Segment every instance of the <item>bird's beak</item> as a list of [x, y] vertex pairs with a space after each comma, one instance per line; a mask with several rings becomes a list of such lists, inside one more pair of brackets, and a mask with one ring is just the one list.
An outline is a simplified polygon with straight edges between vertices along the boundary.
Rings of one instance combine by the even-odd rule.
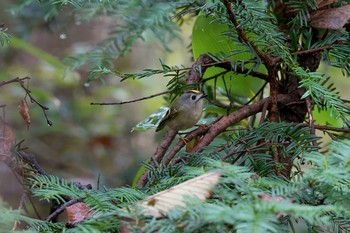
[[202, 94], [200, 98], [198, 99], [202, 99], [207, 97], [207, 95], [206, 94]]

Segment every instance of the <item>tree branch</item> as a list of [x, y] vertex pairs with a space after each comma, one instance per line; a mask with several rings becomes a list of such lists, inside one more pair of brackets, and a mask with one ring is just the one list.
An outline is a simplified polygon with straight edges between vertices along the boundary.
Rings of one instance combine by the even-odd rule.
[[[171, 129], [169, 129], [167, 133], [164, 137], [159, 145], [156, 150], [150, 161], [150, 165], [154, 166], [156, 161], [156, 163], [160, 163], [162, 160], [168, 148], [169, 148], [177, 133], [177, 132]], [[149, 170], [147, 169], [142, 175], [138, 181], [137, 184], [138, 187], [142, 187], [146, 184], [148, 180]]]
[[254, 50], [257, 54], [262, 60], [264, 64], [268, 66], [271, 64], [271, 60], [264, 52], [260, 50], [258, 46], [252, 42], [240, 27], [235, 15], [234, 14], [232, 10], [232, 7], [229, 1], [228, 0], [224, 0], [223, 2], [226, 8], [226, 10], [230, 20], [234, 26], [236, 30], [239, 37], [246, 43], [254, 49]]
[[44, 219], [46, 220], [44, 221], [52, 221], [52, 219], [53, 219], [63, 212], [66, 208], [67, 207], [68, 207], [82, 201], [84, 199], [80, 198], [78, 199], [74, 198], [76, 199], [72, 199], [68, 201], [63, 204], [52, 213]]
[[[209, 145], [215, 138], [219, 134], [224, 131], [230, 126], [252, 115], [256, 114], [262, 110], [265, 104], [265, 102], [270, 100], [269, 97], [261, 100], [250, 105], [244, 106], [236, 111], [232, 113], [227, 116], [224, 116], [219, 120], [213, 124], [209, 127], [207, 132], [199, 142], [194, 149], [194, 151], [199, 151], [205, 146]], [[289, 95], [284, 95], [280, 94], [277, 99], [279, 104], [286, 104], [290, 100]]]
[[127, 101], [117, 102], [106, 103], [104, 102], [100, 103], [96, 102], [95, 104], [95, 102], [89, 103], [92, 105], [121, 105], [131, 103], [138, 102], [144, 100], [149, 99], [162, 95], [166, 94], [171, 92], [171, 90], [167, 90], [169, 91], [166, 91], [159, 93], [144, 97], [132, 100]]
[[[246, 105], [234, 112], [227, 116], [220, 117], [209, 125], [204, 127], [200, 127], [186, 135], [185, 140], [191, 141], [194, 138], [198, 136], [204, 135], [203, 137], [195, 147], [192, 151], [200, 152], [201, 148], [210, 144], [215, 138], [218, 134], [224, 131], [233, 124], [237, 123], [242, 120], [249, 116], [253, 115], [261, 111], [266, 104], [266, 103], [271, 98], [266, 98], [261, 100], [250, 105]], [[167, 155], [165, 162], [166, 165], [170, 163], [170, 162], [174, 157], [181, 149], [185, 144], [183, 140], [179, 140], [179, 141], [172, 149]], [[288, 95], [279, 95], [278, 97], [279, 103], [284, 104], [288, 103], [289, 99], [290, 99]]]
[[[339, 128], [330, 126], [320, 125], [314, 125], [313, 127], [316, 129], [324, 131], [330, 131], [341, 132], [348, 133], [350, 132], [350, 128]], [[294, 125], [299, 125], [305, 127], [310, 127], [310, 125], [308, 124], [303, 123], [301, 124], [296, 124]]]
[[24, 81], [27, 80], [27, 83], [30, 79], [30, 77], [26, 77], [22, 78], [17, 77], [11, 80], [5, 81], [0, 82], [0, 87], [11, 83], [15, 83], [15, 82], [19, 83], [22, 88], [26, 93], [29, 97], [31, 102], [33, 103], [33, 102], [37, 104], [42, 110], [48, 125], [52, 126], [52, 123], [48, 118], [46, 111], [50, 109], [39, 102], [31, 95], [31, 91], [24, 85]]

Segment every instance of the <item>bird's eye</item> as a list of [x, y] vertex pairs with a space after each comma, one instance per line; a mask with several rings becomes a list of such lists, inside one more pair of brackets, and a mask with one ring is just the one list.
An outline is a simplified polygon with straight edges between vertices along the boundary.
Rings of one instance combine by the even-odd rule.
[[193, 94], [191, 97], [192, 100], [195, 100], [196, 98], [195, 94], [194, 96]]

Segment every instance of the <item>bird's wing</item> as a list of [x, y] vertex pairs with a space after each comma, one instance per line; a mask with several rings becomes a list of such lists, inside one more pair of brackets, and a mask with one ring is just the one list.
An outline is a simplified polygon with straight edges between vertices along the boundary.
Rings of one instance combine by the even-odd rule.
[[171, 119], [175, 118], [178, 113], [178, 110], [175, 108], [170, 108], [159, 124], [156, 129], [156, 133], [157, 132], [161, 130], [165, 127], [167, 121], [171, 120]]

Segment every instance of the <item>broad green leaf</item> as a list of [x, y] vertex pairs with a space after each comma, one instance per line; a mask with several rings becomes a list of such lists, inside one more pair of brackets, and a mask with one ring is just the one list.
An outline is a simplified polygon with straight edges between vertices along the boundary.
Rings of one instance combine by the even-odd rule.
[[321, 125], [326, 125], [336, 127], [340, 127], [340, 128], [344, 126], [343, 120], [340, 118], [332, 117], [331, 114], [331, 110], [329, 109], [327, 109], [319, 111], [318, 108], [314, 108], [314, 109], [312, 112], [315, 123]]
[[[237, 61], [248, 60], [252, 58], [252, 54], [244, 46], [237, 42], [229, 39], [228, 35], [222, 35], [232, 30], [227, 25], [223, 24], [212, 16], [207, 16], [201, 13], [197, 18], [192, 31], [192, 46], [194, 59], [196, 59], [202, 54], [211, 54], [223, 59], [227, 58]], [[252, 97], [259, 90], [263, 83], [262, 80], [248, 76], [239, 74], [239, 75], [229, 72], [224, 76], [225, 84], [222, 78], [217, 79], [216, 86], [223, 88], [227, 87], [232, 94], [247, 98]], [[203, 77], [204, 78], [211, 77], [223, 71], [221, 68], [208, 68]], [[267, 73], [262, 65], [258, 70], [261, 72]], [[214, 80], [207, 82], [210, 85], [214, 85]], [[245, 65], [246, 68], [249, 68], [249, 65]]]
[[[139, 180], [146, 170], [146, 168], [143, 164], [137, 172], [132, 182], [132, 188], [135, 188], [137, 185], [138, 180]], [[145, 163], [149, 164], [148, 163], [150, 162], [149, 158]]]
[[168, 108], [166, 107], [161, 107], [154, 113], [150, 115], [145, 119], [132, 128], [131, 132], [136, 131], [145, 131], [149, 129], [156, 128], [158, 125], [160, 121], [164, 116], [168, 110]]

